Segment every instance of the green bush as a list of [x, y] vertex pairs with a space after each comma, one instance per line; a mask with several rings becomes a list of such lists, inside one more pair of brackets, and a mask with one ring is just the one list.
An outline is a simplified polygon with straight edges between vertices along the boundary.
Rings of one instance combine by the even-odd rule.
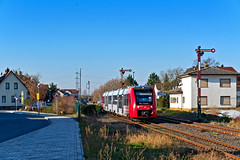
[[81, 112], [82, 110], [83, 114], [88, 115], [98, 114], [102, 112], [101, 111], [102, 107], [98, 105], [83, 105], [85, 106], [81, 106]]
[[169, 107], [169, 96], [167, 93], [167, 96], [162, 96], [158, 99], [157, 100], [157, 109], [159, 110], [168, 109]]
[[55, 113], [53, 109], [53, 106], [50, 106], [46, 107], [40, 107], [43, 108], [42, 112], [47, 113]]

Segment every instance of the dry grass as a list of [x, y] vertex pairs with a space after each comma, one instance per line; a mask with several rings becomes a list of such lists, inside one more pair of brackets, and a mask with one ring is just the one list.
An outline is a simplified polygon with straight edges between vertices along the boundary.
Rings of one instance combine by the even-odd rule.
[[117, 129], [109, 128], [109, 126], [103, 125], [100, 128], [100, 125], [97, 126], [81, 121], [81, 131], [84, 150], [84, 155], [86, 160], [93, 160], [97, 159], [104, 160], [146, 160], [150, 159], [157, 160], [155, 159], [166, 160], [199, 160], [212, 159], [210, 160], [227, 159], [213, 152], [203, 153], [199, 153], [194, 150], [190, 148], [185, 148], [177, 145], [172, 139], [167, 136], [142, 130], [143, 131], [137, 131], [133, 130], [126, 126], [125, 132], [120, 131]]
[[229, 127], [233, 128], [240, 129], [240, 117], [238, 117], [230, 121], [229, 125], [228, 123]]
[[212, 122], [209, 124], [224, 126], [224, 127], [228, 127], [238, 129], [240, 129], [240, 117], [238, 117], [236, 118], [231, 120], [229, 123], [225, 122], [217, 123], [219, 122]]
[[99, 133], [98, 134], [101, 138], [105, 139], [109, 138], [108, 137], [109, 130], [106, 126], [105, 124], [103, 127], [99, 129]]
[[[224, 158], [216, 152], [212, 151], [209, 153], [201, 153], [193, 156], [192, 159], [195, 160], [207, 160], [205, 159], [210, 160], [219, 160]], [[225, 160], [226, 158], [226, 160], [229, 158], [224, 157]]]
[[145, 146], [149, 148], [154, 148], [154, 149], [158, 148], [171, 147], [173, 146], [173, 140], [168, 137], [167, 136], [154, 133], [147, 133], [141, 132], [143, 133], [134, 134], [130, 134], [126, 136], [126, 141], [130, 144], [136, 145]]

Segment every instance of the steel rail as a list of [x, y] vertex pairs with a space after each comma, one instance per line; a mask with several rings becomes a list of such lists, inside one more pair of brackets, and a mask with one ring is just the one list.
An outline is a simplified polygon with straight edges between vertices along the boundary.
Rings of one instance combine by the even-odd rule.
[[[170, 137], [176, 138], [177, 139], [194, 145], [204, 149], [208, 151], [213, 150], [211, 151], [215, 151], [224, 155], [228, 157], [236, 160], [240, 160], [240, 157], [234, 155], [220, 150], [215, 149], [211, 147], [203, 145], [199, 143], [194, 142], [189, 140], [172, 134], [165, 132], [159, 130], [142, 124], [135, 122], [132, 121], [118, 116], [116, 116], [109, 114], [110, 116], [120, 119], [129, 123], [135, 124], [145, 128], [147, 128], [159, 133], [166, 135]], [[161, 128], [161, 127], [163, 128], [162, 126], [160, 127], [160, 125], [157, 125], [157, 126]], [[234, 150], [236, 146], [233, 146]], [[166, 126], [165, 129], [167, 128]], [[230, 148], [232, 148], [231, 146]]]
[[221, 142], [214, 140], [208, 139], [204, 137], [199, 136], [185, 132], [170, 128], [162, 126], [157, 124], [151, 123], [151, 125], [166, 129], [172, 131], [187, 135], [193, 137], [207, 141], [217, 144], [230, 148], [238, 150], [240, 150], [240, 147], [234, 146]]
[[158, 115], [158, 118], [164, 118], [173, 120], [180, 121], [186, 123], [190, 123], [204, 126], [209, 127], [220, 129], [225, 130], [236, 132], [240, 133], [240, 130], [231, 128], [221, 127], [223, 126], [218, 126], [207, 124], [201, 123], [190, 121], [180, 119], [167, 117], [159, 117]]
[[[184, 125], [197, 128], [204, 129], [220, 133], [231, 135], [236, 136], [240, 136], [240, 134], [232, 133], [233, 132], [228, 132], [220, 130], [209, 128], [205, 127], [197, 126], [193, 124], [190, 124], [176, 120], [166, 118], [158, 117], [155, 119], [160, 119], [166, 121], [178, 123], [182, 125]], [[200, 124], [202, 123], [198, 124], [198, 125], [202, 125]], [[210, 127], [209, 125], [208, 127]]]

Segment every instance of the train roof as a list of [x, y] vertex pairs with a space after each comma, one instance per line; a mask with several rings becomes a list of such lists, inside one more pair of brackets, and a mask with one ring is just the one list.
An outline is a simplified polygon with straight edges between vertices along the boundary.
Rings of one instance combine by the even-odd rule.
[[153, 86], [133, 86], [131, 87], [126, 88], [110, 91], [106, 91], [108, 92], [103, 93], [103, 96], [115, 95], [119, 95], [128, 94], [131, 88], [135, 89], [133, 90], [137, 90], [140, 89], [138, 90], [145, 89], [153, 89]]

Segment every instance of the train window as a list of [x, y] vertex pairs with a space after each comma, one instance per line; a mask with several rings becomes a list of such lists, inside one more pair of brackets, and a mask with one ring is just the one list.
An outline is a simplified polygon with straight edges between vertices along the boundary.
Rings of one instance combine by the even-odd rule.
[[108, 96], [108, 104], [111, 104], [111, 96]]
[[113, 104], [116, 105], [117, 105], [117, 96], [115, 96], [117, 95], [113, 96]]
[[135, 94], [136, 100], [137, 105], [146, 104], [147, 104], [151, 105], [153, 101], [153, 93], [152, 93], [153, 91], [148, 89], [146, 90], [135, 90]]
[[131, 95], [129, 93], [129, 101], [131, 105]]

